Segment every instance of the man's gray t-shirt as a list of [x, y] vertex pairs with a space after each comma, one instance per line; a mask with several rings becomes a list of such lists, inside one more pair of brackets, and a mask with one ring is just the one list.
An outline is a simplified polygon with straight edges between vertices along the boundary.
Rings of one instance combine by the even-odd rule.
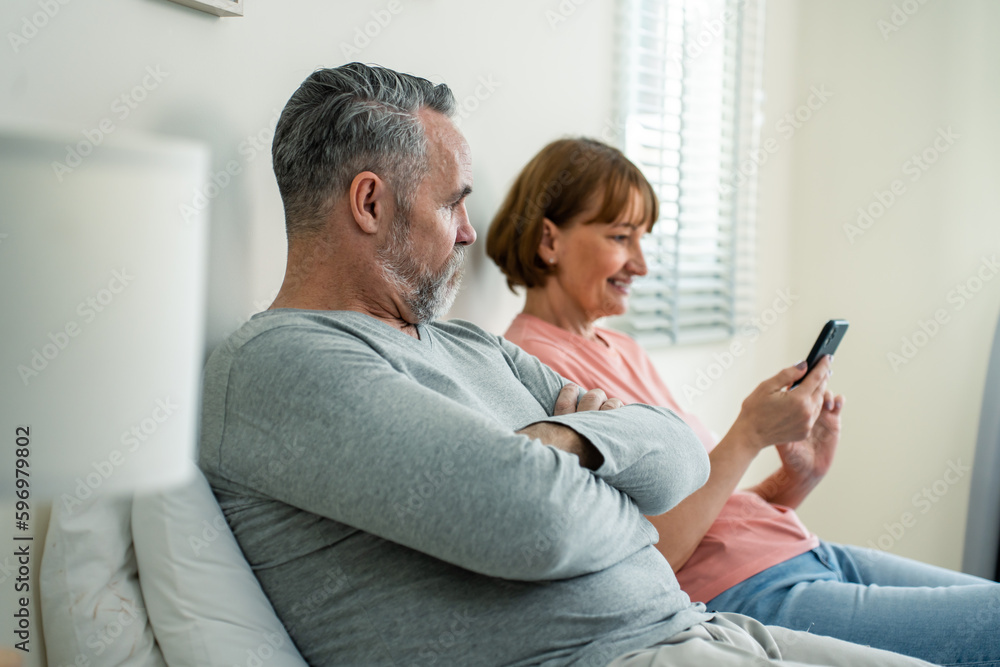
[[[642, 515], [662, 513], [702, 485], [709, 474], [705, 450], [691, 430], [670, 410], [639, 405], [553, 417], [553, 407], [565, 379], [519, 348], [466, 322], [452, 321], [419, 326], [419, 341], [365, 314], [348, 311], [273, 310], [256, 315], [211, 355], [205, 374], [200, 461], [242, 549], [283, 623], [307, 660], [313, 665], [603, 665], [624, 652], [649, 646], [710, 617], [680, 590], [670, 566], [653, 546], [658, 533]], [[598, 471], [583, 469], [576, 457], [514, 432], [540, 420], [565, 424], [590, 440], [605, 458]]]

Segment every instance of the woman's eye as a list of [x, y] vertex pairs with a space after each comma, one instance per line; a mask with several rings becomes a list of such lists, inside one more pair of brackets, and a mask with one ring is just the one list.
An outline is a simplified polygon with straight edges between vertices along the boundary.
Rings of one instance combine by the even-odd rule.
[[626, 235], [616, 235], [612, 237], [612, 239], [617, 242], [624, 242], [628, 240], [630, 236]]

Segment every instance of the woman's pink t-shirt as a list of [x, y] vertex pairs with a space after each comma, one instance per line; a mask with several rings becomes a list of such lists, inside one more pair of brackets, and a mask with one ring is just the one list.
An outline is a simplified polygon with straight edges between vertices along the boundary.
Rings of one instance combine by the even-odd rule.
[[[732, 494], [692, 555], [676, 575], [680, 585], [694, 601], [706, 602], [729, 588], [766, 569], [818, 546], [818, 538], [807, 530], [792, 509], [767, 502], [754, 492], [737, 491]], [[645, 351], [628, 335], [602, 328], [595, 328], [595, 333], [602, 342], [592, 341], [523, 312], [515, 318], [504, 337], [537, 357], [560, 374], [587, 389], [598, 388], [626, 403], [641, 403], [666, 407], [676, 412], [695, 432], [710, 452], [717, 443], [716, 438], [695, 416], [682, 411], [657, 373]]]

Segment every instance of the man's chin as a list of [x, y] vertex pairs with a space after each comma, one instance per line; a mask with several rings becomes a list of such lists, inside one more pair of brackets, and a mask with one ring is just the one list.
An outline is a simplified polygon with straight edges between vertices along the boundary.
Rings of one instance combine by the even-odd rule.
[[439, 304], [434, 310], [431, 320], [436, 320], [444, 317], [451, 309], [457, 297], [461, 277], [459, 276], [455, 282], [449, 282], [446, 293], [441, 296]]
[[439, 319], [449, 312], [456, 299], [464, 272], [464, 247], [453, 255], [439, 276], [433, 281], [424, 279], [423, 284], [414, 287], [410, 293], [410, 298], [406, 299], [407, 312], [403, 314], [403, 319], [412, 324], [424, 324]]
[[428, 299], [424, 299], [417, 303], [407, 303], [406, 312], [402, 314], [404, 320], [412, 324], [425, 324], [441, 318], [449, 312], [456, 299], [461, 277], [453, 277]]
[[453, 306], [458, 294], [464, 274], [464, 257], [461, 257], [457, 262], [451, 275], [442, 287], [442, 293], [435, 298], [438, 304], [434, 311], [434, 315], [431, 319], [439, 319], [447, 314]]

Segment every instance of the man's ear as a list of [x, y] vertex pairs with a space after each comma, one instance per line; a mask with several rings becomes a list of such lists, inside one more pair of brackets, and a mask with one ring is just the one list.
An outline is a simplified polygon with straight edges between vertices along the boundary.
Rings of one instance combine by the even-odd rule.
[[386, 183], [375, 173], [367, 171], [356, 175], [351, 183], [349, 191], [349, 205], [351, 213], [356, 223], [361, 230], [369, 234], [376, 234], [381, 226], [388, 224], [391, 214], [391, 193]]
[[537, 252], [543, 262], [550, 265], [555, 263], [558, 247], [560, 234], [560, 230], [552, 221], [547, 218], [543, 218], [542, 225], [542, 234]]

